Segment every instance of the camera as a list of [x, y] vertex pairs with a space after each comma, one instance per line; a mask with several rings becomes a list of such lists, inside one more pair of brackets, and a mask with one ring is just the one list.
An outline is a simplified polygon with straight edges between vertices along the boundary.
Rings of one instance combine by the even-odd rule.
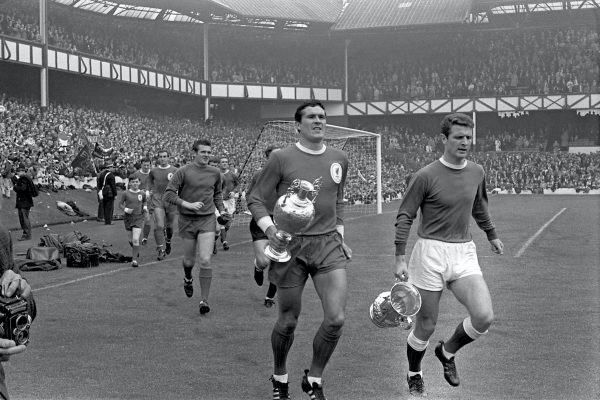
[[0, 338], [12, 340], [18, 345], [26, 345], [29, 341], [29, 329], [31, 325], [32, 319], [28, 312], [28, 305], [27, 301], [17, 296], [11, 297], [5, 297], [0, 295]]

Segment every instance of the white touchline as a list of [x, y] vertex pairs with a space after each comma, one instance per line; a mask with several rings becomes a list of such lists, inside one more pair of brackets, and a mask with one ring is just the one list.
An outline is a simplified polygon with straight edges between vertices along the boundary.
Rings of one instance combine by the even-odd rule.
[[519, 251], [515, 254], [514, 258], [519, 258], [525, 251], [542, 232], [561, 214], [567, 209], [563, 208], [548, 221], [530, 238], [526, 241]]

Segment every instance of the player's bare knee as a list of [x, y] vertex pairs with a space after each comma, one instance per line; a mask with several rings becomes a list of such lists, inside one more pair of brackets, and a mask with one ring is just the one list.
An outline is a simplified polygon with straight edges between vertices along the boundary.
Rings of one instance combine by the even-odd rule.
[[338, 330], [342, 328], [345, 322], [345, 315], [341, 312], [340, 314], [332, 316], [330, 316], [324, 319], [323, 324], [323, 325], [329, 329], [334, 330]]
[[256, 257], [255, 262], [255, 266], [260, 269], [263, 270], [269, 267], [271, 263], [271, 260], [267, 258], [267, 257], [263, 255], [260, 255]]
[[415, 326], [415, 330], [419, 331], [419, 338], [428, 338], [434, 333], [437, 323], [437, 319], [430, 317], [418, 316], [416, 320]]
[[211, 255], [213, 254], [201, 254], [203, 255], [198, 255], [197, 260], [198, 264], [200, 268], [211, 268], [210, 262], [211, 260]]
[[275, 325], [275, 329], [279, 332], [285, 335], [291, 335], [295, 330], [298, 322], [298, 318], [291, 315], [280, 315]]
[[479, 332], [483, 332], [487, 331], [494, 321], [494, 315], [492, 310], [488, 311], [488, 312], [471, 315], [470, 318], [473, 328]]
[[132, 242], [133, 246], [138, 246], [140, 245], [140, 241], [138, 236], [137, 238], [132, 238]]

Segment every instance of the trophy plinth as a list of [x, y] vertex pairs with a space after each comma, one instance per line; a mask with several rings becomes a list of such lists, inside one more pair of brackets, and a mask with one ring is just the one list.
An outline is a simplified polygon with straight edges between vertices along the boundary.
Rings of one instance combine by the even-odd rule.
[[[294, 234], [300, 231], [309, 224], [314, 216], [315, 211], [313, 203], [315, 197], [318, 192], [318, 187], [307, 181], [297, 179], [292, 184], [285, 195], [279, 197], [275, 205], [273, 216], [273, 220], [278, 230], [276, 234], [278, 238], [284, 240], [288, 243], [292, 240]], [[265, 255], [270, 259], [277, 262], [286, 262], [290, 260], [291, 256], [285, 247], [277, 249], [268, 244], [264, 251]], [[314, 195], [312, 200], [308, 198], [309, 193]]]

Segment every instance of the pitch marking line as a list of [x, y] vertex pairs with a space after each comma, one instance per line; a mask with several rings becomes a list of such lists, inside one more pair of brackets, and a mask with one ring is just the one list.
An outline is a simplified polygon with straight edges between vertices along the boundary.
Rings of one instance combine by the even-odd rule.
[[[40, 287], [41, 288], [35, 288], [33, 292], [38, 292], [46, 290], [60, 287], [76, 283], [95, 278], [102, 277], [125, 271], [132, 271], [135, 269], [129, 265], [128, 266], [105, 272], [87, 276], [63, 282]], [[139, 264], [139, 268], [150, 266], [159, 263], [159, 261], [154, 261], [143, 264]], [[348, 218], [344, 220], [348, 221], [354, 220], [370, 216], [373, 214], [368, 215], [364, 215]], [[248, 240], [230, 244], [232, 247], [251, 242], [251, 240]], [[164, 260], [160, 262], [169, 261], [175, 261], [184, 257], [182, 256], [181, 256]]]
[[521, 248], [515, 255], [514, 257], [517, 258], [521, 257], [525, 251], [542, 232], [559, 216], [567, 209], [563, 208], [548, 221], [531, 237], [527, 240]]

